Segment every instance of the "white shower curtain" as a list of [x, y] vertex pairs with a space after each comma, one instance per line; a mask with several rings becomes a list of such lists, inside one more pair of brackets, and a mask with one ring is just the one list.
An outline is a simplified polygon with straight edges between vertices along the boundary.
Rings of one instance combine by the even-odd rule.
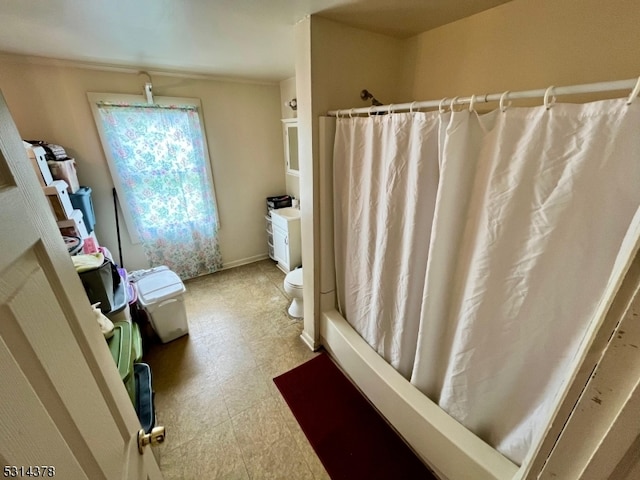
[[[640, 104], [626, 105], [624, 100], [609, 100], [583, 105], [557, 104], [550, 108], [513, 108], [480, 116], [467, 111], [439, 114], [416, 113], [338, 119], [334, 157], [336, 209], [336, 261], [340, 306], [345, 317], [371, 346], [443, 409], [514, 462], [520, 464], [547, 421], [556, 396], [602, 294], [627, 227], [640, 202]], [[415, 163], [437, 168], [411, 168]]]
[[336, 151], [345, 152], [349, 160], [336, 162], [334, 174], [336, 196], [335, 224], [340, 240], [336, 244], [339, 302], [346, 317], [367, 342], [377, 350], [391, 365], [408, 378], [414, 363], [418, 325], [415, 320], [420, 312], [428, 250], [437, 186], [438, 114], [419, 115], [399, 114], [352, 119], [348, 122], [340, 122], [338, 128], [342, 134], [336, 135]]

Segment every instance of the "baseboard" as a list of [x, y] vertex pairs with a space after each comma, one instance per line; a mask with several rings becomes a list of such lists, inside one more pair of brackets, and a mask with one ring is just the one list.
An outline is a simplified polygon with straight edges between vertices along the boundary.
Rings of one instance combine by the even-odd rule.
[[317, 351], [321, 346], [320, 342], [315, 342], [311, 336], [305, 331], [303, 330], [302, 335], [301, 333], [300, 337], [305, 344], [313, 351]]
[[264, 260], [269, 258], [268, 254], [264, 253], [264, 254], [257, 255], [250, 257], [245, 258], [226, 263], [223, 263], [223, 267], [219, 270], [225, 270], [256, 262], [259, 261]]

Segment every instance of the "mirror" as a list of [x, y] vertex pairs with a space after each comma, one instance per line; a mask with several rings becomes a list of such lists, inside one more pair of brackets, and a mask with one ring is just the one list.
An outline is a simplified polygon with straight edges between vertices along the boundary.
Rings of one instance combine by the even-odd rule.
[[299, 175], [298, 143], [297, 119], [288, 119], [283, 120], [284, 128], [284, 135], [285, 157], [286, 165], [288, 174]]

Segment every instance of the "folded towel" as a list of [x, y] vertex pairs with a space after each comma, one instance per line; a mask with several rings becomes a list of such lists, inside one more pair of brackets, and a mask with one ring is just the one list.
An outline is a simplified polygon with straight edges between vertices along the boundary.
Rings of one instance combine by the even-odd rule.
[[96, 253], [92, 254], [79, 254], [71, 257], [75, 268], [77, 272], [82, 272], [99, 268], [104, 262], [104, 255], [101, 253]]

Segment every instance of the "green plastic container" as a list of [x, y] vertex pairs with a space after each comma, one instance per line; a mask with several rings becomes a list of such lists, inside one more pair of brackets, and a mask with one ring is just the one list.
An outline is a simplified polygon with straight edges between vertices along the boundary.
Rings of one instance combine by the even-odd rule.
[[133, 355], [133, 359], [134, 363], [139, 363], [142, 359], [143, 354], [142, 339], [139, 326], [137, 323], [132, 323], [132, 329]]
[[133, 331], [132, 324], [128, 322], [115, 322], [113, 335], [108, 341], [108, 345], [121, 377], [131, 400], [135, 405], [135, 379], [133, 374], [134, 352]]

